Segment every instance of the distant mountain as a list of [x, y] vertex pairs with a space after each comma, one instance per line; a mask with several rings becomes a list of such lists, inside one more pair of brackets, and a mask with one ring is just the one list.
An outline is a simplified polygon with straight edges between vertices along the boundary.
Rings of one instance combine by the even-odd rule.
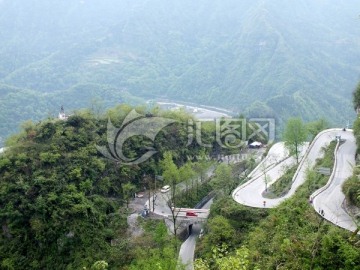
[[16, 129], [20, 121], [31, 118], [35, 120], [55, 114], [63, 103], [69, 110], [90, 105], [93, 100], [101, 100], [105, 107], [121, 102], [135, 103], [148, 98], [165, 98], [217, 106], [253, 116], [275, 117], [282, 121], [290, 116], [301, 115], [306, 121], [324, 117], [334, 124], [343, 124], [354, 117], [351, 102], [351, 93], [359, 78], [360, 70], [360, 1], [350, 0], [339, 3], [329, 0], [305, 0], [301, 1], [269, 0], [216, 0], [208, 1], [174, 0], [105, 0], [99, 1], [1, 0], [0, 8], [0, 140]]

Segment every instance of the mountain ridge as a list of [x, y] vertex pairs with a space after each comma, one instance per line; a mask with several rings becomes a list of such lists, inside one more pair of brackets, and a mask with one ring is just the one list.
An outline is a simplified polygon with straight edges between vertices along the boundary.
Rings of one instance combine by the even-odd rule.
[[[90, 1], [75, 1], [68, 3], [54, 1], [34, 0], [26, 2], [5, 0], [0, 3], [0, 56], [0, 82], [2, 89], [15, 87], [24, 90], [25, 96], [7, 95], [0, 100], [3, 115], [0, 136], [5, 137], [16, 130], [20, 122], [30, 118], [37, 120], [47, 115], [43, 112], [57, 113], [59, 104], [63, 104], [71, 110], [90, 106], [93, 99], [104, 99], [105, 106], [111, 106], [124, 100], [140, 104], [150, 97], [155, 97], [220, 107], [251, 116], [277, 117], [282, 124], [288, 117], [300, 115], [308, 121], [323, 117], [338, 126], [355, 117], [351, 104], [351, 94], [359, 78], [360, 68], [360, 30], [358, 16], [360, 3], [350, 0], [340, 5], [328, 0], [290, 3], [282, 0], [270, 1], [205, 1], [173, 1], [157, 0], [136, 2], [108, 0], [97, 3]], [[27, 107], [26, 99], [34, 100], [30, 105], [42, 112], [28, 108], [22, 117], [16, 111], [16, 107]], [[43, 93], [50, 94], [53, 98], [42, 101]], [[98, 86], [97, 91], [87, 90], [87, 85]], [[32, 99], [32, 95], [39, 96], [40, 100]], [[6, 103], [14, 104], [10, 108]]]

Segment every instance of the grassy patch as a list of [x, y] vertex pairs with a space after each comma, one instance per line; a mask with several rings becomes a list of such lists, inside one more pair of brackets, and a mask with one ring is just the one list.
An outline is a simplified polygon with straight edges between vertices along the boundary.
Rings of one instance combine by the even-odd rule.
[[[298, 166], [293, 166], [287, 170], [283, 176], [282, 176], [274, 183], [269, 187], [267, 192], [263, 193], [264, 197], [271, 199], [281, 197], [286, 195], [291, 188], [292, 180]], [[332, 141], [328, 147], [323, 147], [324, 156], [316, 161], [315, 167], [320, 167], [333, 168], [334, 160], [334, 152], [336, 145], [336, 141]], [[314, 191], [319, 188], [323, 186], [328, 182], [329, 176], [325, 176], [313, 171], [308, 173], [311, 174], [308, 178], [308, 180], [305, 184], [308, 188], [308, 190], [312, 190]]]
[[197, 187], [191, 188], [187, 191], [184, 191], [180, 193], [176, 200], [178, 205], [185, 208], [192, 208], [211, 192], [213, 190], [209, 183], [209, 179], [208, 181], [199, 184]]
[[297, 165], [294, 166], [286, 170], [285, 174], [282, 176], [274, 183], [268, 188], [268, 191], [263, 194], [264, 197], [272, 199], [273, 198], [277, 198], [286, 195], [291, 188], [292, 184], [292, 180], [297, 168]]

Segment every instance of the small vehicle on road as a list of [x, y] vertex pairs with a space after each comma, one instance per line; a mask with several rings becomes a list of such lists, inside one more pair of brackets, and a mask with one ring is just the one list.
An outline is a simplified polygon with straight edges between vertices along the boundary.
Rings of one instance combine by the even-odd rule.
[[163, 193], [165, 193], [169, 191], [171, 187], [168, 185], [166, 185], [162, 187], [160, 191]]
[[198, 216], [197, 213], [196, 213], [192, 211], [187, 211], [186, 214], [187, 217], [197, 217]]

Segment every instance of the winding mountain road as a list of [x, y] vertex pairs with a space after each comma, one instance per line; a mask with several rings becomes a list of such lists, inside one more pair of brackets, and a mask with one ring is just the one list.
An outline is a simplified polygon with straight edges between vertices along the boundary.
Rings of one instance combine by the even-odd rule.
[[341, 144], [336, 152], [336, 161], [334, 166], [333, 173], [327, 185], [312, 194], [314, 208], [319, 214], [322, 209], [324, 218], [336, 225], [350, 231], [355, 231], [357, 227], [354, 221], [345, 210], [343, 207], [345, 196], [342, 190], [342, 185], [346, 179], [352, 175], [353, 168], [355, 165], [356, 141], [352, 131], [341, 132], [341, 138], [345, 140], [343, 144]]
[[[293, 157], [289, 157], [289, 154], [285, 147], [284, 143], [276, 143], [270, 150], [267, 156], [254, 170], [249, 176], [250, 180], [245, 183], [234, 190], [233, 197], [236, 202], [247, 206], [261, 208], [270, 208], [275, 207], [284, 200], [292, 195], [300, 184], [299, 181], [294, 182], [290, 191], [285, 197], [273, 199], [268, 199], [263, 197], [263, 192], [266, 190], [265, 177], [268, 187], [281, 177], [287, 169], [296, 164], [296, 159]], [[308, 144], [303, 146], [300, 156], [303, 156], [308, 148]], [[264, 206], [264, 201], [266, 202]]]
[[[344, 131], [340, 129], [328, 129], [318, 134], [310, 145], [305, 144], [301, 150], [301, 161], [293, 178], [290, 191], [284, 197], [273, 199], [267, 199], [262, 196], [265, 189], [265, 174], [267, 178], [267, 186], [269, 186], [282, 176], [287, 168], [296, 164], [295, 158], [290, 156], [283, 143], [278, 143], [273, 146], [266, 157], [249, 175], [250, 180], [245, 183], [234, 190], [233, 195], [234, 200], [238, 203], [252, 207], [263, 208], [272, 208], [277, 206], [285, 200], [291, 197], [296, 191], [306, 180], [306, 172], [308, 168], [313, 168], [317, 159], [323, 156], [323, 147], [325, 147], [339, 135], [344, 142], [337, 148], [336, 155], [336, 160], [332, 174], [328, 183], [323, 187], [315, 192], [311, 196], [315, 210], [326, 219], [334, 224], [350, 231], [355, 231], [357, 227], [354, 221], [342, 207], [345, 197], [341, 189], [342, 185], [347, 178], [352, 175], [353, 167], [355, 163], [356, 142], [352, 130]], [[196, 244], [196, 240], [200, 232], [201, 224], [194, 225], [192, 234], [182, 245], [179, 256], [179, 260], [183, 263], [187, 265], [187, 269], [193, 269], [194, 250]], [[157, 198], [155, 208], [155, 213], [165, 216], [169, 215], [170, 209], [166, 206], [167, 196], [164, 194], [157, 194]], [[208, 175], [212, 174], [213, 170], [209, 169]], [[153, 207], [147, 203], [147, 207]], [[181, 186], [180, 189], [185, 188]]]
[[[320, 214], [324, 211], [324, 218], [337, 225], [348, 230], [353, 231], [358, 227], [346, 211], [342, 207], [345, 197], [341, 190], [341, 186], [348, 177], [352, 175], [353, 167], [355, 164], [355, 157], [356, 145], [354, 136], [352, 130], [344, 131], [340, 129], [328, 129], [318, 134], [310, 145], [303, 154], [304, 155], [293, 178], [293, 183], [289, 192], [281, 198], [271, 199], [264, 198], [262, 194], [265, 188], [264, 172], [276, 181], [284, 172], [280, 167], [292, 163], [291, 158], [285, 159], [281, 162], [266, 165], [268, 170], [260, 169], [265, 167], [261, 163], [251, 175], [251, 179], [246, 183], [238, 187], [233, 193], [233, 197], [236, 202], [252, 207], [271, 208], [275, 207], [294, 194], [299, 186], [303, 184], [306, 178], [306, 170], [314, 166], [317, 159], [322, 157], [323, 153], [322, 149], [326, 146], [338, 136], [345, 141], [336, 152], [336, 160], [333, 172], [327, 185], [315, 192], [312, 196], [314, 209]], [[269, 156], [273, 156], [275, 152], [283, 153], [279, 145], [273, 145], [274, 149], [270, 149]]]

